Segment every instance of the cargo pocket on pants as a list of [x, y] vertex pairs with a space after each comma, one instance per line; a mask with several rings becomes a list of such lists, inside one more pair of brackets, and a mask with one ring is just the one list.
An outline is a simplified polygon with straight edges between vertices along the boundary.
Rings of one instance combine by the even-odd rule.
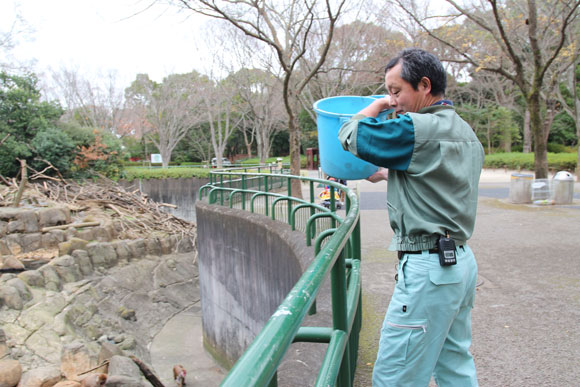
[[413, 320], [415, 321], [398, 322], [390, 321], [386, 321], [382, 331], [380, 344], [381, 350], [376, 362], [383, 361], [387, 364], [404, 366], [410, 357], [415, 357], [416, 351], [420, 349], [427, 330], [427, 320]]

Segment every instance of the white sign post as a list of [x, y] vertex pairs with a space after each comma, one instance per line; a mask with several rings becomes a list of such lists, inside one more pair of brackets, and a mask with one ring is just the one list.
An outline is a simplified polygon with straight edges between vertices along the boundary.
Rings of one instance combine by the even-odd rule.
[[160, 154], [151, 154], [151, 163], [162, 163], [162, 158]]

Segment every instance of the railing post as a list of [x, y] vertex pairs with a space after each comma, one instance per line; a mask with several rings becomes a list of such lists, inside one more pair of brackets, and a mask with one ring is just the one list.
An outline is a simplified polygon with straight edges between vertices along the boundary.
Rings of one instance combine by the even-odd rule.
[[[341, 252], [331, 271], [332, 312], [333, 322], [333, 328], [336, 330], [341, 330], [348, 334], [347, 304], [346, 283], [346, 269], [344, 252]], [[337, 382], [337, 386], [345, 387], [350, 385], [350, 352], [347, 344], [343, 359], [341, 364]]]
[[242, 188], [241, 186], [242, 192], [241, 191], [242, 200], [242, 210], [245, 210], [246, 205], [245, 204], [245, 197], [246, 183], [245, 174], [241, 176], [241, 182]]
[[[290, 214], [292, 210], [292, 200], [289, 199], [288, 201], [287, 208], [288, 213], [287, 214], [287, 218], [289, 222], [290, 220]], [[287, 178], [288, 182], [288, 188], [287, 186], [288, 192], [288, 197], [291, 198], [292, 196], [292, 190], [291, 188], [292, 178], [290, 177]]]

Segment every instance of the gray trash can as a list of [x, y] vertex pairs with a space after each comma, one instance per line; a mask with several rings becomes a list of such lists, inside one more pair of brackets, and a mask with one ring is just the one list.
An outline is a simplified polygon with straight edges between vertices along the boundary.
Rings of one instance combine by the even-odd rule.
[[553, 198], [554, 204], [570, 204], [573, 202], [574, 188], [574, 176], [570, 173], [566, 171], [560, 171], [554, 176], [553, 181], [553, 189], [552, 187], [553, 194]]
[[534, 177], [532, 174], [512, 173], [510, 181], [509, 201], [513, 203], [531, 203], [531, 185]]

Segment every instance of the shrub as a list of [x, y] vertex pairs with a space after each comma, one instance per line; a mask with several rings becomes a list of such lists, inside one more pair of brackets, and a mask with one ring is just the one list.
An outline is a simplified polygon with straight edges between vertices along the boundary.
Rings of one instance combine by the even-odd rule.
[[[484, 168], [505, 168], [518, 170], [522, 169], [527, 170], [534, 170], [534, 153], [519, 153], [513, 152], [511, 153], [498, 153], [485, 156]], [[548, 168], [554, 170], [563, 170], [574, 171], [577, 161], [577, 155], [573, 153], [548, 153]]]
[[[36, 170], [41, 170], [48, 165], [39, 159], [43, 159], [51, 163], [54, 167], [58, 169], [61, 174], [67, 175], [72, 166], [72, 162], [76, 155], [74, 142], [66, 133], [59, 129], [52, 128], [38, 132], [31, 142], [31, 146], [35, 153], [36, 159], [32, 161], [32, 165]], [[48, 175], [55, 171], [47, 171]]]
[[187, 178], [209, 178], [209, 170], [200, 168], [170, 168], [166, 169], [160, 168], [151, 169], [147, 168], [132, 167], [128, 167], [123, 170], [120, 177], [131, 181], [137, 179], [146, 179]]

